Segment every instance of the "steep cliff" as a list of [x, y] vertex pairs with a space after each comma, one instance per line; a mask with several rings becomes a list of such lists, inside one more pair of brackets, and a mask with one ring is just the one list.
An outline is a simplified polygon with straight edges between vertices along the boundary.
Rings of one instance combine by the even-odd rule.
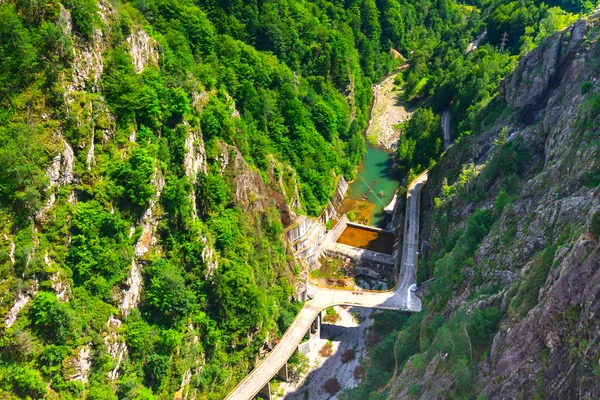
[[[522, 59], [514, 72], [501, 83], [500, 93], [479, 116], [480, 127], [448, 149], [430, 173], [422, 200], [421, 239], [430, 243], [429, 251], [419, 263], [419, 279], [436, 278], [425, 290], [424, 313], [410, 317], [400, 330], [391, 334], [387, 344], [375, 348], [394, 350], [394, 360], [387, 356], [387, 367], [397, 365], [398, 369], [386, 387], [368, 374], [385, 363], [383, 353], [373, 352], [363, 387], [380, 390], [372, 398], [566, 399], [571, 398], [591, 399], [600, 397], [600, 327], [597, 321], [600, 310], [600, 138], [597, 126], [600, 121], [600, 84], [597, 80], [600, 70], [599, 17], [592, 16], [553, 36]], [[360, 389], [344, 394], [349, 399], [359, 395]]]

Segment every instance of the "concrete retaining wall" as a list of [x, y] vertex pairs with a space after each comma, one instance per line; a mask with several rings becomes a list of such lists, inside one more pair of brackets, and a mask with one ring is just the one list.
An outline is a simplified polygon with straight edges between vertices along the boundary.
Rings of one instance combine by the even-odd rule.
[[369, 231], [381, 233], [387, 235], [393, 236], [395, 232], [384, 229], [376, 227], [361, 224], [352, 222], [348, 222], [347, 225], [353, 227]]
[[326, 208], [319, 218], [320, 221], [324, 224], [333, 219], [337, 219], [337, 211], [341, 205], [345, 197], [345, 195], [348, 189], [348, 183], [342, 175], [338, 181], [335, 191], [331, 199]]
[[356, 266], [370, 268], [394, 268], [395, 264], [395, 260], [394, 257], [388, 254], [381, 253], [346, 245], [340, 243], [336, 243], [333, 245], [328, 247], [325, 252], [328, 256], [332, 257], [345, 259], [348, 258], [352, 259], [356, 264]]
[[304, 216], [299, 216], [295, 224], [288, 228], [287, 233], [288, 240], [291, 242], [294, 242], [306, 234], [314, 222], [314, 221]]

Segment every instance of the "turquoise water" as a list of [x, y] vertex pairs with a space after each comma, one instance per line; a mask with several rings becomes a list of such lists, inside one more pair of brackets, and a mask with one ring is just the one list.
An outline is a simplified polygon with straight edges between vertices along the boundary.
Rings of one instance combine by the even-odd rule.
[[375, 204], [375, 208], [371, 216], [370, 225], [379, 226], [385, 222], [386, 213], [382, 209], [389, 204], [393, 197], [395, 192], [399, 185], [399, 179], [395, 171], [391, 170], [392, 164], [392, 154], [382, 149], [372, 147], [366, 142], [367, 151], [358, 169], [358, 175], [350, 187], [349, 192], [349, 198], [357, 200], [365, 200]]

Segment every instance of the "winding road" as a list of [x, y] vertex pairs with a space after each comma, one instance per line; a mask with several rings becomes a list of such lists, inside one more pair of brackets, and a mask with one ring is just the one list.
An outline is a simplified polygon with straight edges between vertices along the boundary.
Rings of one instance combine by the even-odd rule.
[[260, 362], [225, 399], [231, 400], [245, 400], [252, 399], [277, 373], [292, 355], [315, 319], [322, 310], [335, 305], [346, 305], [395, 310], [421, 311], [421, 300], [409, 290], [410, 286], [416, 282], [417, 253], [418, 247], [420, 197], [421, 191], [427, 180], [427, 170], [410, 183], [407, 192], [407, 202], [401, 265], [398, 284], [392, 289], [385, 291], [372, 291], [362, 290], [358, 291], [317, 288], [314, 298], [306, 302], [304, 306], [276, 346], [266, 358]]

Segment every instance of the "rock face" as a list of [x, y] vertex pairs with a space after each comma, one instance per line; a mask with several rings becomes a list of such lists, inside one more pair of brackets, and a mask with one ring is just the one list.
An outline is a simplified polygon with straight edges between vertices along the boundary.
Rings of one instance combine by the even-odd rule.
[[[600, 397], [599, 362], [600, 326], [597, 322], [600, 314], [600, 241], [590, 231], [590, 220], [600, 209], [600, 189], [587, 177], [600, 167], [600, 149], [596, 127], [600, 121], [600, 114], [590, 112], [590, 99], [597, 97], [600, 90], [595, 66], [600, 65], [600, 46], [597, 41], [599, 20], [592, 16], [549, 38], [547, 42], [523, 58], [512, 75], [502, 81], [500, 97], [512, 112], [510, 117], [501, 117], [485, 132], [452, 146], [432, 172], [422, 198], [422, 239], [434, 244], [441, 227], [433, 206], [436, 198], [450, 203], [448, 235], [465, 226], [465, 219], [479, 208], [491, 210], [502, 184], [492, 180], [485, 188], [484, 198], [474, 202], [471, 196], [444, 195], [442, 189], [459, 181], [446, 172], [463, 170], [464, 193], [469, 193], [471, 177], [465, 172], [471, 164], [472, 177], [485, 169], [500, 133], [504, 127], [508, 142], [518, 143], [526, 160], [518, 174], [519, 188], [512, 203], [504, 208], [475, 252], [474, 263], [481, 272], [480, 279], [467, 267], [462, 271], [465, 281], [454, 289], [442, 315], [448, 319], [462, 308], [468, 312], [494, 303], [504, 315], [492, 342], [488, 357], [471, 362], [474, 368], [472, 395], [493, 399], [541, 398], [548, 399], [591, 399]], [[447, 368], [431, 367], [435, 358], [428, 358], [429, 365], [424, 373], [416, 373], [409, 360], [387, 394], [389, 399], [409, 397], [408, 387], [418, 383], [420, 399], [446, 398], [445, 392], [453, 388], [452, 373]], [[531, 307], [520, 309], [514, 298], [525, 289], [524, 284], [539, 267], [541, 254], [552, 246], [556, 248], [538, 287], [531, 289], [534, 302]], [[499, 291], [492, 295], [475, 295], [495, 284]], [[593, 87], [587, 94], [582, 94], [582, 82], [589, 82]]]
[[146, 65], [150, 65], [154, 66], [158, 64], [157, 42], [148, 35], [146, 31], [140, 29], [129, 36], [126, 40], [128, 47], [136, 72], [141, 73]]
[[503, 81], [500, 88], [500, 95], [504, 96], [509, 106], [514, 109], [519, 109], [530, 106], [543, 107], [542, 101], [556, 81], [562, 65], [569, 62], [582, 42], [584, 33], [589, 29], [589, 23], [583, 20], [576, 23], [568, 29], [553, 35], [541, 45], [535, 49], [524, 58], [510, 78]]
[[259, 172], [251, 170], [247, 163], [246, 163], [238, 149], [229, 145], [221, 144], [221, 153], [220, 157], [221, 173], [233, 176], [233, 191], [234, 203], [240, 205], [244, 211], [264, 211], [269, 204], [268, 190]]

